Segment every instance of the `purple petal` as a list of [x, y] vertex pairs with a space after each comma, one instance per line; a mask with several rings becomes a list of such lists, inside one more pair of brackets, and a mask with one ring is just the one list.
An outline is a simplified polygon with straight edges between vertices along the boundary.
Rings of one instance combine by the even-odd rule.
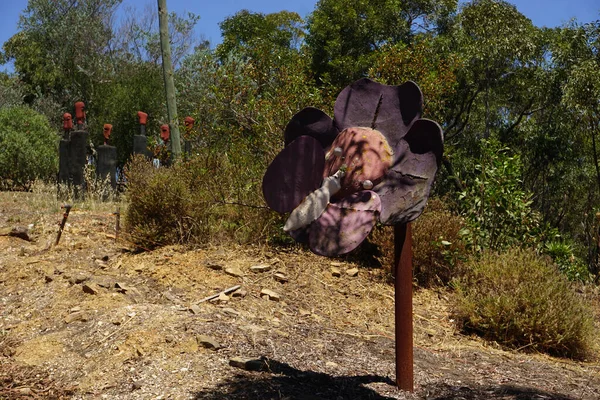
[[407, 132], [410, 125], [422, 115], [423, 96], [420, 89], [415, 83], [410, 81], [398, 86], [383, 85], [366, 78], [363, 78], [346, 87], [337, 97], [334, 109], [334, 123], [340, 131], [352, 127], [370, 127], [378, 130], [384, 134], [393, 148]]
[[408, 142], [410, 150], [413, 154], [423, 154], [431, 152], [435, 155], [438, 165], [440, 164], [443, 151], [443, 135], [441, 127], [434, 121], [427, 119], [419, 119], [412, 125], [409, 131], [403, 139]]
[[286, 146], [299, 137], [305, 135], [310, 136], [318, 140], [321, 144], [323, 148], [328, 148], [338, 134], [338, 130], [334, 126], [332, 118], [324, 112], [319, 109], [311, 107], [308, 107], [295, 114], [285, 128], [284, 137]]
[[289, 233], [289, 234], [296, 242], [301, 243], [308, 243], [309, 241], [309, 235], [310, 225], [305, 227], [295, 230], [287, 232]]
[[307, 136], [301, 136], [286, 147], [278, 154], [269, 166], [263, 178], [263, 195], [268, 206], [275, 211], [281, 213], [290, 212], [299, 205], [306, 196], [320, 186], [323, 178], [324, 161], [324, 151], [320, 143], [314, 138]]
[[376, 193], [369, 191], [363, 191], [349, 196], [338, 203], [331, 203], [320, 217], [311, 224], [309, 236], [309, 245], [312, 251], [319, 255], [334, 256], [347, 253], [355, 249], [368, 235], [375, 226], [381, 205], [379, 198]]
[[443, 147], [443, 137], [441, 127], [436, 123], [429, 120], [418, 120], [413, 125], [408, 133], [398, 144], [394, 152], [399, 155], [394, 164], [386, 174], [383, 181], [373, 189], [380, 195], [382, 206], [380, 220], [383, 224], [390, 225], [409, 222], [417, 218], [423, 211], [430, 193], [441, 158]]

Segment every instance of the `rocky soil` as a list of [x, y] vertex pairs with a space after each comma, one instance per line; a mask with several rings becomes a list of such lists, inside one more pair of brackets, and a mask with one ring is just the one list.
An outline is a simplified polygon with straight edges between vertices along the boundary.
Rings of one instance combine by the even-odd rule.
[[32, 194], [0, 192], [0, 399], [433, 399], [600, 399], [600, 366], [596, 360], [580, 362], [506, 350], [457, 332], [451, 320], [449, 291], [417, 290], [414, 295], [415, 391], [412, 395], [395, 389], [393, 289], [388, 271], [343, 259], [329, 260], [299, 249], [274, 249], [228, 245], [191, 248], [176, 246], [135, 253], [124, 235], [115, 241], [115, 218], [110, 205], [83, 210], [74, 206], [58, 246], [53, 245], [62, 215], [56, 204], [48, 205]]

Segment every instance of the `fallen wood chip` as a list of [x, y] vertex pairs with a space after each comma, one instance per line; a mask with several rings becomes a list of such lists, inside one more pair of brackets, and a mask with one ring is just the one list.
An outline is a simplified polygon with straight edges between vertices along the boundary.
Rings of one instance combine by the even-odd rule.
[[217, 298], [222, 294], [226, 295], [227, 294], [234, 291], [238, 290], [241, 286], [242, 285], [235, 285], [220, 292], [202, 299], [195, 304], [197, 304]]

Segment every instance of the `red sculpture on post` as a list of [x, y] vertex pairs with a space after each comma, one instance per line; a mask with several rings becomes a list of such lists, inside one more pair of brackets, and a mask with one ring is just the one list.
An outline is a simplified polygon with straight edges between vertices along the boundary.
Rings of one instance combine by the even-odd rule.
[[68, 139], [70, 131], [73, 129], [73, 124], [72, 117], [70, 113], [64, 113], [63, 116], [63, 127], [64, 133], [63, 137], [64, 139]]
[[168, 124], [164, 124], [160, 126], [161, 131], [160, 136], [163, 141], [165, 144], [169, 141], [170, 135], [170, 128]]
[[104, 144], [105, 145], [107, 145], [112, 131], [112, 127], [114, 127], [110, 124], [104, 124], [103, 128]]
[[72, 117], [70, 113], [65, 113], [63, 116], [63, 128], [65, 131], [69, 131], [73, 129], [73, 126]]
[[142, 125], [146, 125], [147, 121], [148, 114], [144, 112], [140, 111], [138, 111], [137, 114], [139, 119], [139, 123]]
[[140, 126], [140, 134], [145, 136], [146, 132], [146, 127], [148, 114], [144, 112], [140, 111], [137, 112]]
[[82, 129], [85, 122], [86, 116], [85, 109], [84, 111], [85, 106], [84, 102], [75, 102], [75, 107], [77, 124], [77, 128], [81, 130]]
[[188, 139], [190, 134], [193, 129], [195, 121], [195, 119], [189, 116], [188, 116], [184, 118], [185, 131], [187, 136], [189, 136], [185, 138]]

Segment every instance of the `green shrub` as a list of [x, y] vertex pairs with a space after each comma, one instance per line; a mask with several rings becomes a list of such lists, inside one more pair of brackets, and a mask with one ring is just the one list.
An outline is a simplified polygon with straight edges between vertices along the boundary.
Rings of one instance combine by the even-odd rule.
[[591, 275], [585, 263], [575, 255], [575, 246], [572, 242], [555, 240], [545, 243], [542, 250], [544, 254], [552, 258], [552, 259], [562, 273], [571, 281], [580, 281], [585, 282], [591, 280]]
[[575, 293], [565, 278], [558, 272], [554, 266], [531, 250], [513, 248], [503, 253], [485, 252], [479, 260], [472, 260], [469, 264], [469, 272], [460, 280], [456, 282], [456, 319], [463, 331], [477, 334], [487, 339], [511, 348], [532, 350], [544, 352], [554, 355], [578, 358], [583, 356], [587, 353], [593, 328], [593, 317], [588, 307]]
[[[433, 198], [428, 201], [427, 206], [422, 215], [412, 223], [413, 247], [413, 258], [414, 278], [417, 284], [422, 287], [430, 287], [447, 284], [454, 278], [460, 276], [463, 262], [467, 257], [467, 251], [462, 240], [464, 224], [463, 219], [451, 212], [446, 199]], [[394, 261], [394, 227], [377, 225], [370, 235], [368, 241], [371, 245], [362, 244], [359, 250], [364, 248], [376, 258], [379, 264], [391, 268]]]
[[430, 200], [424, 213], [414, 222], [413, 235], [413, 258], [414, 278], [420, 287], [431, 287], [441, 285], [447, 285], [452, 279], [461, 276], [463, 262], [467, 256], [467, 251], [462, 239], [464, 228], [464, 220], [450, 211], [446, 200], [437, 198]]
[[281, 226], [280, 218], [264, 206], [260, 189], [260, 180], [251, 176], [251, 172], [240, 167], [246, 162], [223, 154], [206, 152], [195, 156], [189, 161], [176, 163], [171, 167], [154, 168], [151, 163], [140, 157], [136, 157], [127, 165], [126, 174], [128, 187], [126, 193], [128, 205], [126, 216], [126, 226], [133, 243], [148, 249], [167, 244], [182, 243], [200, 243], [230, 241], [240, 243], [263, 242], [274, 236]]
[[57, 133], [52, 130], [46, 117], [25, 106], [18, 106], [0, 109], [0, 161], [0, 187], [8, 189], [28, 189], [35, 179], [47, 180], [55, 179], [58, 169], [58, 145], [59, 137]]
[[467, 185], [465, 190], [459, 194], [458, 205], [469, 226], [469, 233], [466, 238], [473, 249], [477, 251], [484, 249], [501, 250], [513, 246], [533, 247], [544, 241], [547, 231], [542, 223], [541, 215], [531, 207], [531, 195], [522, 189], [521, 178], [521, 161], [519, 155], [510, 155], [510, 149], [501, 147], [499, 143], [493, 140], [482, 140], [481, 157], [474, 167], [474, 174], [465, 178]]

